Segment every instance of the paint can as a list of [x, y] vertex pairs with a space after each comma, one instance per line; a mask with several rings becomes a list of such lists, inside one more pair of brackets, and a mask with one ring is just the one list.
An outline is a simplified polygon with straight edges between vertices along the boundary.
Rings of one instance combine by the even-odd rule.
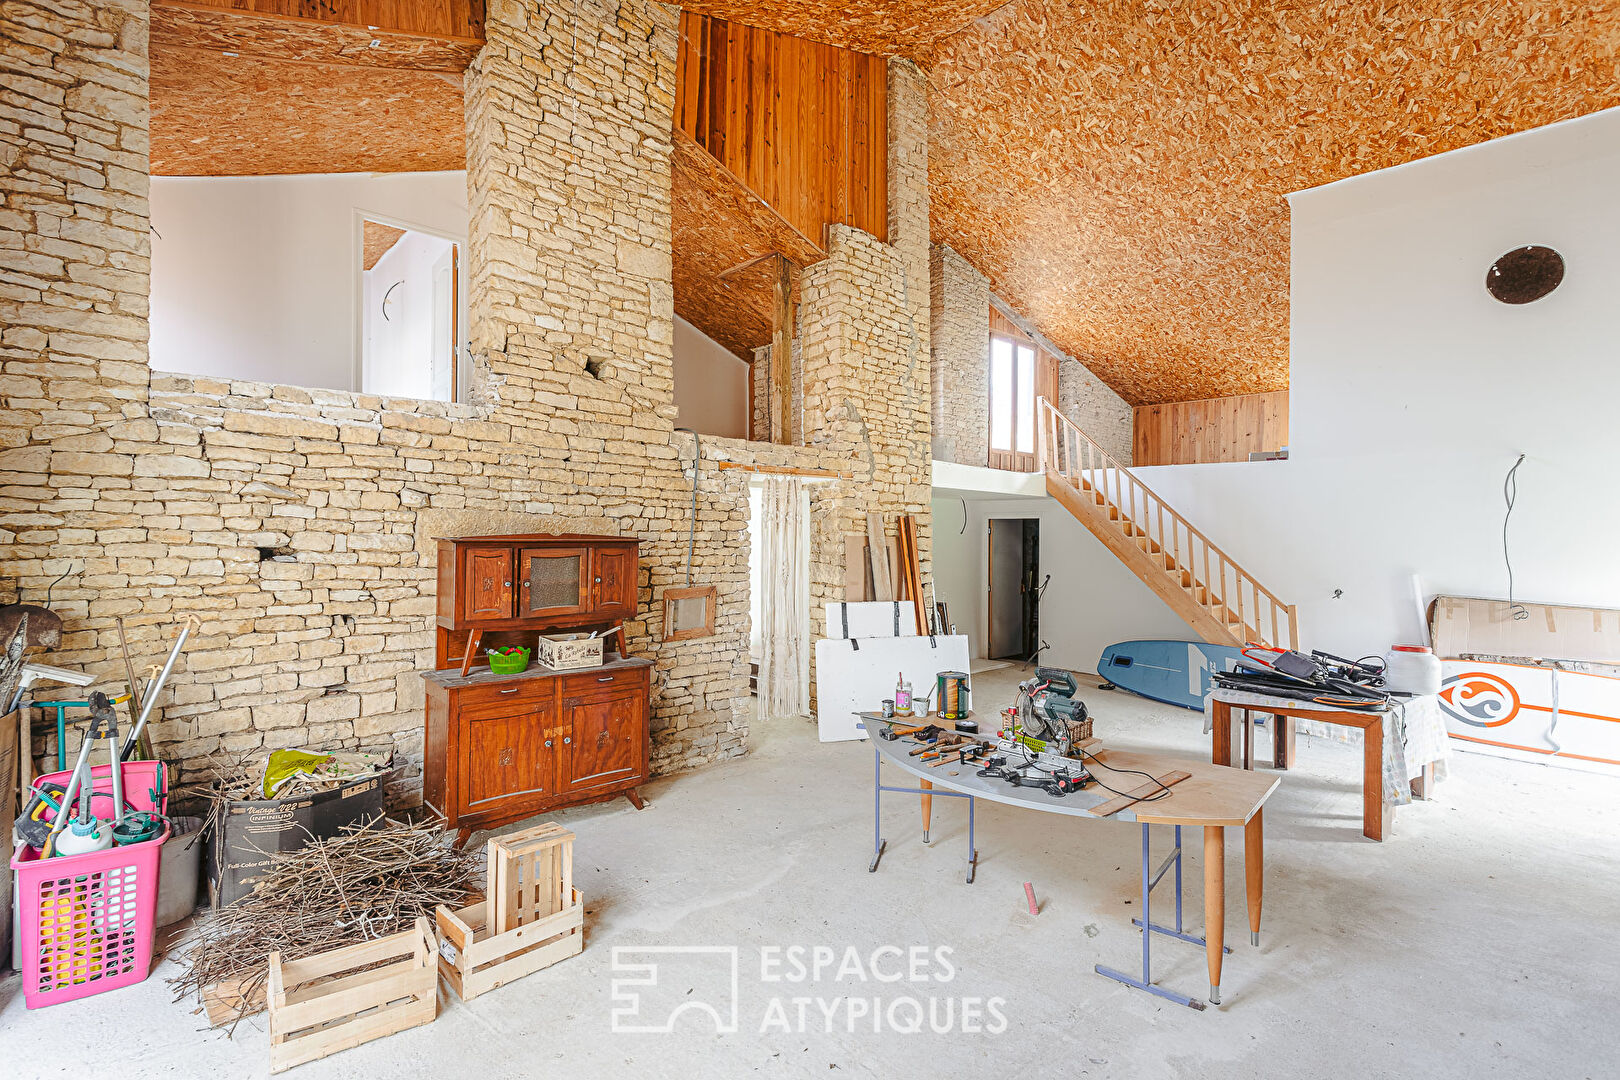
[[891, 719], [895, 717], [895, 703], [893, 699], [883, 699], [881, 703], [882, 707], [882, 716], [886, 719]]
[[971, 709], [969, 675], [963, 672], [946, 671], [938, 673], [937, 677], [935, 698], [938, 704], [938, 714], [940, 718], [953, 721], [967, 718]]

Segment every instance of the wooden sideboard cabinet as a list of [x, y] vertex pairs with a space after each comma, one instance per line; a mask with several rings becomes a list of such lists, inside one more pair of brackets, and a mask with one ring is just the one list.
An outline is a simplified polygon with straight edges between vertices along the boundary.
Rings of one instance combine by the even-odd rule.
[[639, 809], [643, 805], [635, 788], [648, 777], [651, 661], [608, 651], [603, 666], [553, 671], [534, 662], [519, 675], [494, 675], [480, 656], [480, 645], [533, 644], [540, 633], [606, 631], [618, 627], [637, 610], [637, 540], [619, 537], [516, 535], [443, 539], [438, 543], [438, 639], [435, 671], [425, 672], [424, 799], [443, 813], [463, 844], [474, 829], [491, 828], [561, 807], [625, 796]]

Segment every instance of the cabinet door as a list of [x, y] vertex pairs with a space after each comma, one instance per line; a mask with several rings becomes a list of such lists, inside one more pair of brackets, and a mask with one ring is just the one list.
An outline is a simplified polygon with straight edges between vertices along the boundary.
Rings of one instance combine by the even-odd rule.
[[564, 736], [561, 759], [562, 774], [559, 778], [563, 791], [579, 791], [639, 779], [642, 773], [645, 746], [647, 697], [642, 687], [614, 688], [591, 694], [564, 698], [561, 728]]
[[635, 550], [630, 548], [599, 547], [593, 551], [592, 570], [593, 610], [614, 614], [635, 614], [637, 591]]
[[554, 729], [555, 707], [549, 699], [542, 704], [531, 703], [513, 712], [485, 706], [460, 711], [459, 817], [508, 812], [524, 804], [538, 802], [553, 796], [557, 790], [557, 742]]
[[513, 614], [513, 553], [511, 549], [475, 549], [468, 550], [465, 559], [462, 585], [464, 618], [470, 621], [485, 621], [511, 618]]
[[519, 614], [523, 617], [553, 616], [578, 613], [587, 609], [590, 601], [588, 578], [590, 549], [582, 546], [522, 549], [519, 553], [520, 574], [519, 595]]

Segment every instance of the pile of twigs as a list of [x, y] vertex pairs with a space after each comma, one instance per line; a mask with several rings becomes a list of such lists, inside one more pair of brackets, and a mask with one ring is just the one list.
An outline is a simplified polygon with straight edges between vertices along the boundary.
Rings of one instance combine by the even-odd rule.
[[171, 981], [178, 1001], [192, 994], [216, 999], [209, 1018], [214, 1025], [234, 1022], [263, 1009], [269, 953], [280, 951], [285, 962], [407, 930], [420, 914], [432, 919], [436, 904], [463, 907], [480, 887], [483, 859], [476, 853], [457, 851], [438, 818], [413, 825], [381, 818], [371, 825], [351, 826], [331, 838], [314, 841], [299, 850], [276, 854], [267, 877], [246, 898], [200, 918], [177, 953], [186, 970]]

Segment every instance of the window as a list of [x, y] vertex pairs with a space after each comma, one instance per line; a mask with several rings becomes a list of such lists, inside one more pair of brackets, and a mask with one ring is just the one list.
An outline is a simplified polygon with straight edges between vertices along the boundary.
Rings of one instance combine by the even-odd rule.
[[991, 334], [989, 403], [990, 409], [990, 466], [1025, 471], [1034, 471], [1036, 418], [1035, 401], [1038, 394], [1036, 351], [1033, 346], [998, 334]]

